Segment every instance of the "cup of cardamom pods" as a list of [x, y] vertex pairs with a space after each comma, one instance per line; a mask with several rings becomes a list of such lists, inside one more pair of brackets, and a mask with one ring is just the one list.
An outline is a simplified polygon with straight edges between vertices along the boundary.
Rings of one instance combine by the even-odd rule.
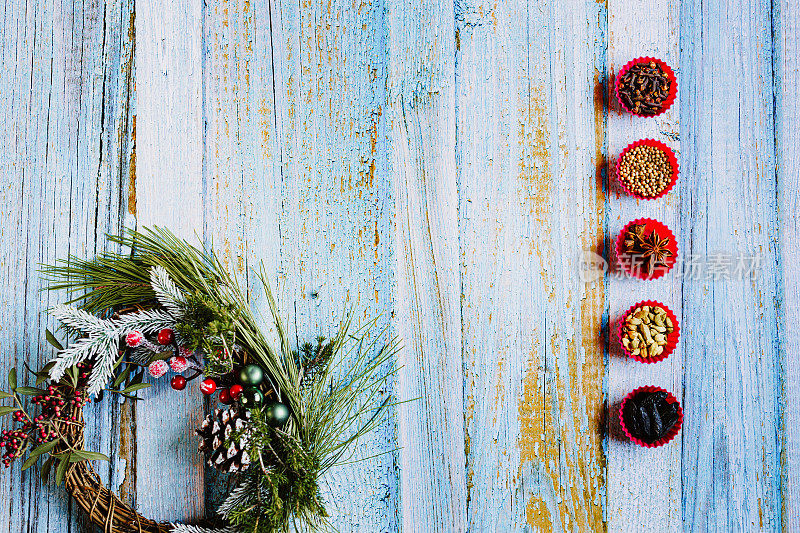
[[678, 320], [674, 313], [665, 305], [656, 301], [648, 300], [634, 304], [623, 316], [618, 327], [618, 336], [623, 352], [629, 357], [643, 363], [655, 363], [666, 359], [674, 350], [679, 340], [680, 332]]

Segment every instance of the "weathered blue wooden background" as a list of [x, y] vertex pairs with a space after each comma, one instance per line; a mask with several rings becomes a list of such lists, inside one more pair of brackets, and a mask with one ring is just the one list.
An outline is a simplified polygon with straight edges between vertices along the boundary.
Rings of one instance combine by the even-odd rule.
[[[800, 4], [795, 0], [756, 1], [432, 0], [111, 0], [12, 2], [3, 5], [0, 50], [0, 277], [0, 367], [48, 359], [42, 331], [55, 296], [42, 292], [36, 265], [73, 253], [89, 256], [108, 246], [103, 234], [156, 223], [215, 246], [242, 276], [257, 260], [265, 260], [286, 315], [295, 315], [299, 335], [325, 333], [346, 303], [356, 303], [369, 316], [382, 311], [405, 342], [394, 390], [402, 398], [415, 398], [359, 447], [359, 457], [400, 450], [337, 470], [323, 481], [334, 521], [341, 531], [800, 531], [800, 283], [800, 205]], [[180, 394], [161, 384], [135, 407], [105, 403], [92, 407], [89, 445], [114, 459], [101, 467], [107, 482], [153, 519], [190, 520], [204, 516], [219, 488], [207, 481], [191, 435], [206, 407], [195, 388]], [[653, 283], [607, 277], [586, 284], [577, 277], [579, 251], [605, 249], [626, 221], [643, 216], [657, 217], [675, 230], [684, 257], [761, 253], [763, 265], [754, 279], [695, 279], [688, 267]], [[88, 531], [62, 490], [40, 484], [35, 469], [21, 475], [17, 467], [0, 475], [0, 532]], [[621, 358], [606, 329], [635, 301], [651, 298], [665, 301], [683, 321], [680, 347], [666, 362], [647, 366]], [[628, 142], [650, 135], [680, 152], [680, 184], [663, 200], [642, 203], [621, 195], [609, 177], [609, 163]], [[619, 440], [615, 407], [628, 391], [645, 383], [666, 386], [682, 399], [686, 422], [677, 440], [654, 451]], [[615, 71], [633, 57], [650, 54], [668, 61], [679, 74], [679, 99], [670, 111], [653, 120], [622, 115], [609, 92]]]

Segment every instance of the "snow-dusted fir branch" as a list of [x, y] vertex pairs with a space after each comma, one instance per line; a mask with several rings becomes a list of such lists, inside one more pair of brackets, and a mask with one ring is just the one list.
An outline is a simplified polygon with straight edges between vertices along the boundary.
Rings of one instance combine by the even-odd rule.
[[54, 308], [52, 313], [55, 318], [73, 330], [84, 333], [85, 337], [79, 339], [57, 354], [53, 360], [55, 364], [50, 372], [50, 378], [55, 381], [60, 380], [68, 369], [78, 363], [91, 359], [95, 359], [95, 366], [88, 384], [88, 394], [97, 394], [106, 384], [111, 377], [114, 365], [119, 356], [120, 337], [134, 330], [146, 333], [153, 333], [165, 328], [174, 328], [175, 320], [169, 313], [159, 310], [146, 310], [106, 320], [94, 316], [80, 309], [64, 305], [59, 305]]
[[219, 529], [207, 528], [182, 524], [176, 524], [172, 523], [172, 533], [241, 533], [241, 531], [232, 527], [228, 527]]
[[182, 318], [185, 301], [184, 295], [172, 280], [164, 267], [158, 265], [151, 268], [150, 273], [151, 285], [160, 304], [176, 319]]
[[255, 497], [254, 493], [258, 490], [257, 483], [251, 478], [246, 478], [233, 490], [221, 505], [217, 509], [219, 515], [226, 519], [230, 518], [230, 513], [235, 509], [245, 507], [251, 499]]

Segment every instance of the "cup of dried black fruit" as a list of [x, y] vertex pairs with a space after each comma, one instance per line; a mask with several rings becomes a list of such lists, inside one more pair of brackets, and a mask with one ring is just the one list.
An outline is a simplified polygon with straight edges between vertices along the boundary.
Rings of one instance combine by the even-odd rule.
[[675, 266], [678, 250], [674, 235], [668, 227], [660, 222], [652, 219], [643, 218], [635, 220], [627, 224], [620, 233], [616, 242], [617, 263], [629, 274], [643, 280], [650, 280], [660, 278]]
[[619, 72], [615, 81], [615, 86], [618, 100], [622, 108], [634, 114], [641, 116], [656, 116], [667, 110], [674, 102], [677, 92], [677, 82], [673, 70], [665, 63], [658, 59], [650, 57], [641, 57], [629, 61]]
[[662, 446], [672, 440], [680, 430], [683, 420], [683, 412], [677, 399], [667, 391], [661, 388], [652, 386], [646, 386], [635, 389], [624, 399], [620, 407], [619, 414], [620, 423], [624, 433], [634, 443], [641, 446], [651, 448]]

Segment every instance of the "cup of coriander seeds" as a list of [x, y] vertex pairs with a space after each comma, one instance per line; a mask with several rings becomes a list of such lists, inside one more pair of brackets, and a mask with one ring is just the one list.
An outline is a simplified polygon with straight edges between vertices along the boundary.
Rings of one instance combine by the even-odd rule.
[[620, 185], [627, 193], [636, 198], [648, 200], [660, 198], [668, 193], [676, 183], [679, 172], [679, 165], [675, 154], [668, 146], [661, 142], [653, 139], [642, 139], [630, 144], [623, 150], [618, 159], [615, 170], [615, 174]]

